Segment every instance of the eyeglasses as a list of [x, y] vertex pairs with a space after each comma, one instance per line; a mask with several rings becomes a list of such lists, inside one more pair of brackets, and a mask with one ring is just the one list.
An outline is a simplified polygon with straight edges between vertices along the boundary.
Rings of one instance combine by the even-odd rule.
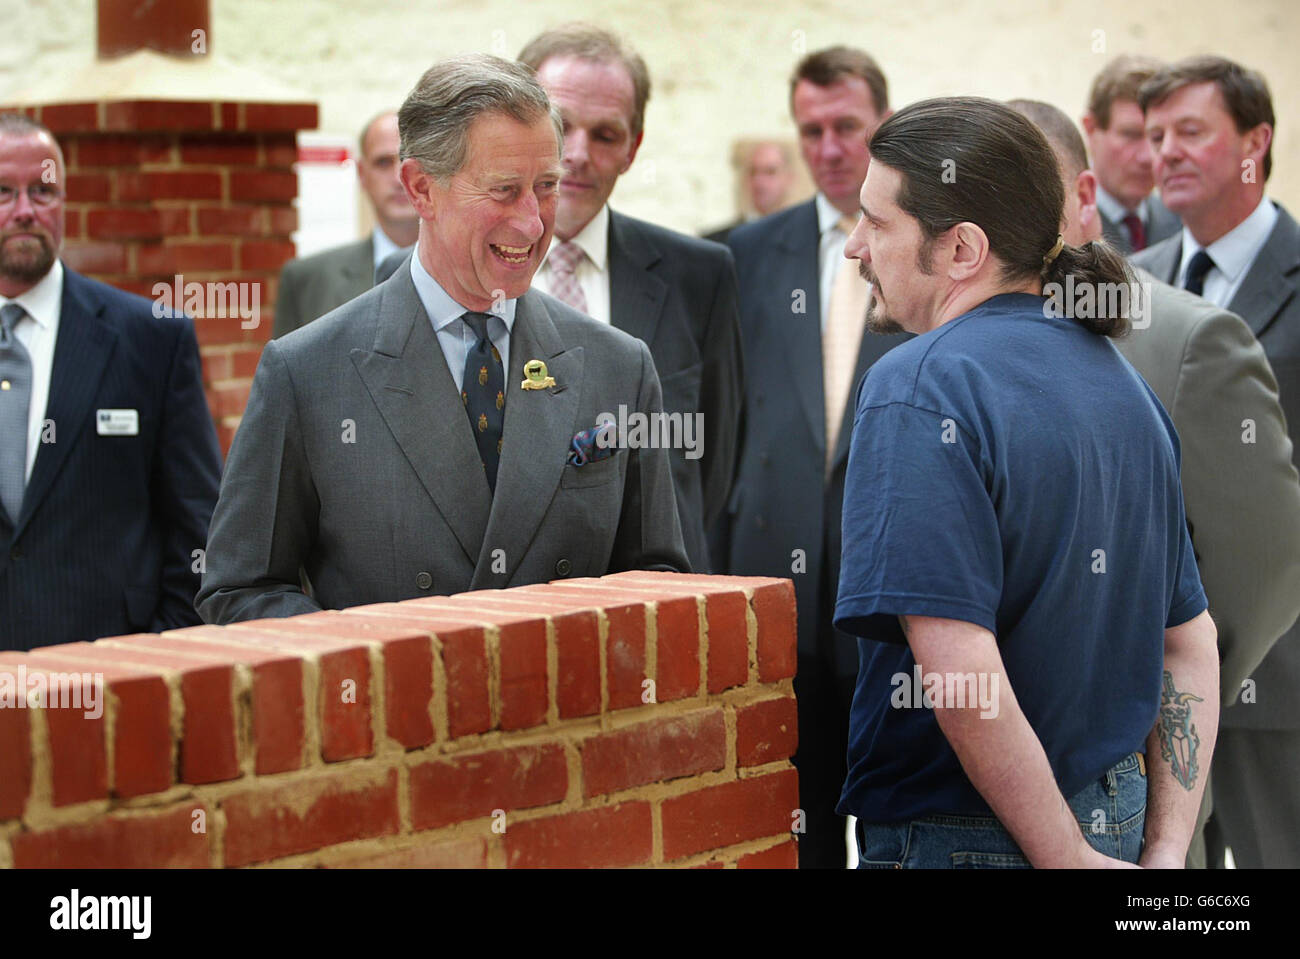
[[[33, 206], [40, 207], [49, 207], [62, 199], [63, 193], [53, 185], [44, 183], [34, 183], [27, 186], [25, 191]], [[9, 185], [0, 185], [0, 209], [16, 204], [20, 189]]]

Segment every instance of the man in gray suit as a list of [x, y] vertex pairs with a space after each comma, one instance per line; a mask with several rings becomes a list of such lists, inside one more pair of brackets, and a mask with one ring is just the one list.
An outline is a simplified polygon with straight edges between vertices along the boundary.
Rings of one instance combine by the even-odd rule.
[[372, 288], [376, 268], [391, 252], [415, 243], [419, 219], [406, 196], [399, 177], [399, 138], [397, 114], [390, 110], [373, 118], [363, 129], [359, 141], [358, 178], [363, 192], [372, 206], [376, 222], [370, 237], [288, 262], [280, 272], [272, 337], [279, 337], [306, 324]]
[[[1219, 57], [1193, 57], [1164, 68], [1142, 87], [1139, 97], [1155, 157], [1155, 172], [1165, 203], [1184, 220], [1181, 233], [1133, 257], [1133, 262], [1166, 281], [1189, 290], [1243, 317], [1263, 348], [1275, 374], [1293, 445], [1300, 409], [1300, 228], [1284, 207], [1266, 198], [1264, 186], [1270, 172], [1274, 113], [1267, 84], [1259, 74]], [[1213, 767], [1215, 818], [1238, 866], [1300, 868], [1300, 628], [1291, 627], [1233, 696], [1237, 705], [1225, 710]], [[1230, 434], [1222, 439], [1224, 457], [1244, 457], [1252, 451]], [[1213, 827], [1206, 832], [1210, 864], [1215, 866], [1220, 850]], [[1243, 583], [1244, 601], [1262, 602], [1257, 583]]]
[[[1239, 700], [1242, 685], [1300, 613], [1300, 484], [1273, 374], [1263, 349], [1242, 318], [1199, 297], [1170, 286], [1139, 270], [1139, 280], [1150, 285], [1151, 297], [1129, 335], [1115, 343], [1153, 389], [1171, 417], [1181, 440], [1184, 502], [1200, 574], [1218, 631], [1221, 705], [1226, 708]], [[1042, 129], [1060, 161], [1066, 197], [1064, 241], [1075, 247], [1101, 238], [1094, 177], [1080, 135], [1064, 112], [1043, 102], [1020, 100], [1009, 103]], [[1210, 778], [1188, 857], [1188, 866], [1201, 869], [1207, 864], [1203, 828], [1210, 813], [1215, 782]]]
[[1151, 152], [1145, 138], [1143, 114], [1137, 102], [1138, 89], [1162, 66], [1158, 60], [1134, 55], [1121, 55], [1107, 64], [1094, 80], [1089, 94], [1087, 110], [1082, 119], [1097, 185], [1097, 208], [1104, 238], [1125, 254], [1141, 250], [1176, 233], [1181, 225], [1178, 217], [1167, 209], [1153, 191], [1154, 181]]
[[561, 120], [527, 67], [477, 54], [438, 63], [423, 76], [400, 110], [402, 182], [421, 220], [416, 255], [384, 284], [265, 349], [228, 462], [208, 544], [206, 572], [196, 605], [206, 621], [220, 623], [640, 568], [687, 570], [665, 448], [626, 448], [634, 434], [592, 441], [600, 414], [626, 409], [652, 423], [661, 410], [660, 385], [646, 345], [528, 288], [552, 236], [561, 167]]

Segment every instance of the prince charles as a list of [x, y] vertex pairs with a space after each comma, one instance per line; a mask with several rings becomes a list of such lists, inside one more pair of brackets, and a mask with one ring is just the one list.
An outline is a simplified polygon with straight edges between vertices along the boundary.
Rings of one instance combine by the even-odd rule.
[[641, 342], [528, 288], [551, 240], [562, 170], [560, 121], [528, 68], [492, 57], [467, 56], [438, 63], [423, 76], [399, 111], [403, 185], [421, 219], [416, 253], [388, 281], [264, 349], [243, 421], [230, 453], [212, 525], [198, 609], [207, 622], [221, 623], [634, 569], [688, 570], [665, 449], [618, 448], [609, 457], [583, 446], [600, 413], [624, 407], [648, 414], [661, 411], [661, 389], [649, 351]]

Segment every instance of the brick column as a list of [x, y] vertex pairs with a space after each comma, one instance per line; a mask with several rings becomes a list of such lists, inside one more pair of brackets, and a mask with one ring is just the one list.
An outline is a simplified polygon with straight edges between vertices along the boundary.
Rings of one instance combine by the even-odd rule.
[[318, 105], [311, 103], [136, 100], [68, 103], [28, 107], [24, 111], [50, 128], [63, 146], [67, 167], [67, 231], [63, 257], [69, 267], [114, 286], [152, 298], [155, 284], [182, 282], [250, 284], [242, 289], [245, 305], [256, 302], [260, 308], [255, 326], [234, 307], [190, 306], [202, 352], [205, 386], [223, 450], [227, 451], [244, 406], [262, 346], [270, 336], [278, 270], [296, 252], [290, 236], [296, 228], [296, 131], [317, 127]]

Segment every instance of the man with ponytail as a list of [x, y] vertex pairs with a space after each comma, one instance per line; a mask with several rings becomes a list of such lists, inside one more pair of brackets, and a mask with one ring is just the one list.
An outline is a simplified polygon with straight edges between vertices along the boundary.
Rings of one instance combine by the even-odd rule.
[[1105, 298], [1045, 298], [1043, 290], [1120, 288], [1134, 281], [1122, 259], [1105, 244], [1067, 245], [1060, 233], [1064, 194], [1055, 155], [1035, 125], [1005, 105], [974, 97], [914, 103], [882, 124], [871, 140], [872, 163], [861, 192], [862, 216], [844, 251], [872, 285], [871, 328], [918, 334], [875, 363], [858, 392], [843, 515], [844, 551], [835, 625], [858, 637], [860, 667], [850, 726], [849, 771], [838, 811], [856, 816], [862, 866], [1182, 866], [1191, 837], [1217, 730], [1218, 666], [1215, 637], [1184, 519], [1177, 434], [1154, 394], [1110, 342], [1128, 333], [1130, 317], [1098, 306]]

